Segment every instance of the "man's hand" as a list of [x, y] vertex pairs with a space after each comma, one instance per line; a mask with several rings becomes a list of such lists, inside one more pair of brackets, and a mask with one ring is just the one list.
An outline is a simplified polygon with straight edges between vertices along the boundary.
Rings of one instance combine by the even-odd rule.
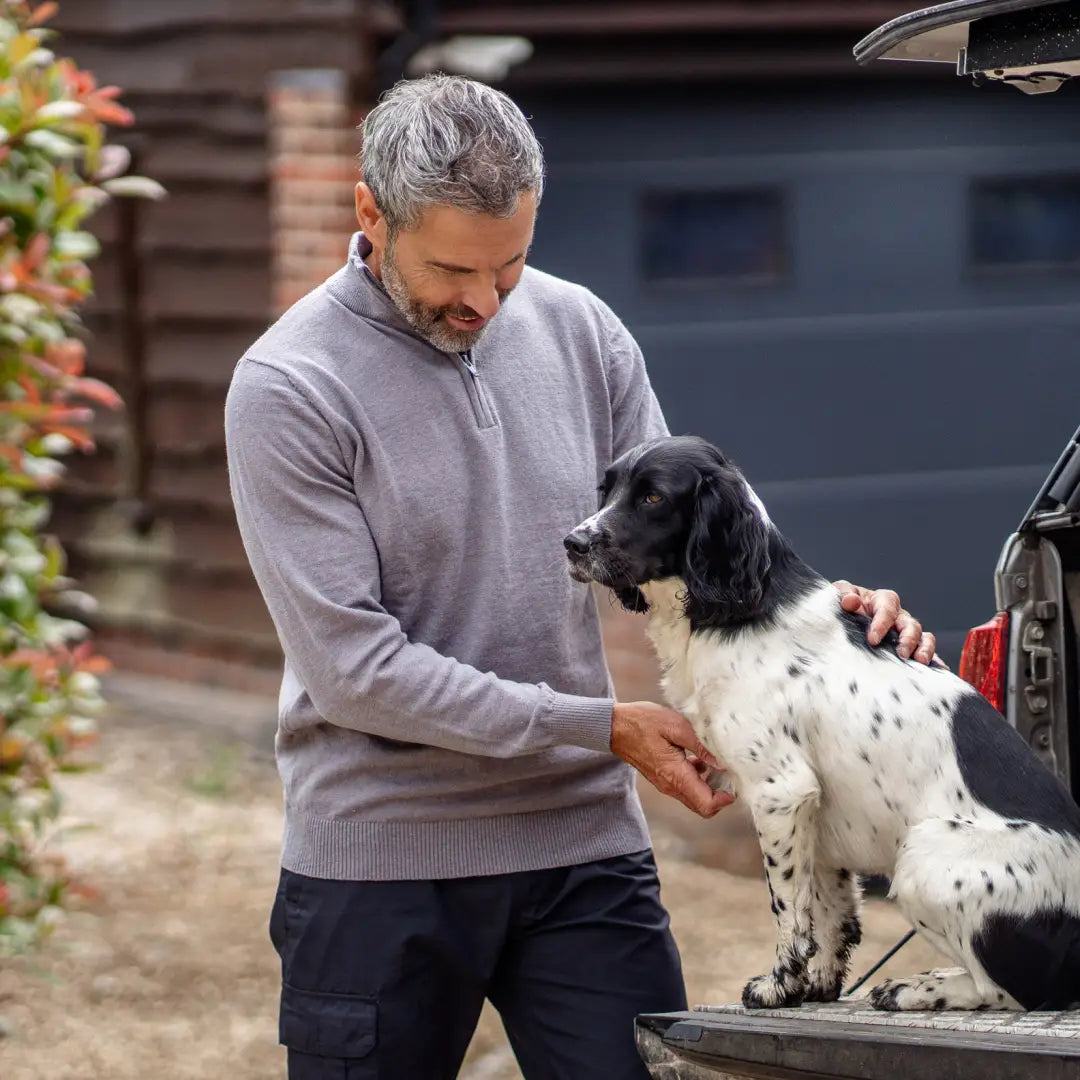
[[[611, 747], [613, 752], [636, 769], [662, 793], [676, 798], [697, 814], [707, 819], [736, 800], [730, 792], [712, 790], [706, 769], [721, 769], [720, 765], [697, 738], [689, 722], [679, 713], [650, 702], [616, 703], [613, 709]], [[691, 754], [696, 760], [688, 759], [687, 753]]]
[[841, 595], [841, 602], [844, 609], [850, 612], [864, 614], [872, 619], [867, 638], [871, 645], [877, 646], [889, 631], [895, 628], [900, 638], [897, 651], [900, 656], [928, 664], [935, 660], [936, 639], [933, 633], [923, 631], [921, 624], [908, 612], [902, 608], [898, 594], [890, 590], [872, 590], [856, 586], [845, 580], [833, 583]]

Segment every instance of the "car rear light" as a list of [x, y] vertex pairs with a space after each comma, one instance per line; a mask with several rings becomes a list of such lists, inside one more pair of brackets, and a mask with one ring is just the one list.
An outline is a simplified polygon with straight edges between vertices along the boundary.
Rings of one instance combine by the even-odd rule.
[[1007, 612], [999, 612], [991, 620], [970, 630], [967, 635], [960, 659], [959, 672], [960, 677], [971, 684], [999, 711], [1004, 712], [1006, 658], [1008, 650], [1008, 636], [1009, 616]]

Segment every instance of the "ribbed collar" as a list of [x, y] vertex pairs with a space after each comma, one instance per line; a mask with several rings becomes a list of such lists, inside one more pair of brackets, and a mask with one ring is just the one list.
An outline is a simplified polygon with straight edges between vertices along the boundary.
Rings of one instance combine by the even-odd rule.
[[389, 326], [406, 333], [432, 347], [428, 341], [416, 332], [394, 303], [378, 279], [363, 260], [372, 252], [372, 245], [359, 230], [351, 237], [346, 265], [328, 280], [327, 288], [331, 295], [356, 315], [373, 322]]

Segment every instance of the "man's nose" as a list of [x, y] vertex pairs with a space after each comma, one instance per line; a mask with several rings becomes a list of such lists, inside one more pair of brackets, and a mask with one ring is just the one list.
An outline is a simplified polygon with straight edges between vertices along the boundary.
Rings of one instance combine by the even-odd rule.
[[493, 282], [489, 285], [477, 283], [463, 298], [466, 305], [484, 319], [491, 319], [498, 313], [501, 303], [498, 291]]
[[582, 555], [588, 554], [592, 545], [592, 536], [584, 529], [579, 527], [565, 537], [563, 543], [568, 552], [575, 554]]

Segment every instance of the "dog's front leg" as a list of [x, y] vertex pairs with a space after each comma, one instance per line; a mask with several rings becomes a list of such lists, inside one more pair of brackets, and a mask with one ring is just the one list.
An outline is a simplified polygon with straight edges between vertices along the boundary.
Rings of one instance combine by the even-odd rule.
[[814, 870], [815, 817], [820, 791], [815, 774], [806, 761], [790, 758], [779, 772], [754, 785], [749, 800], [762, 849], [778, 932], [775, 966], [771, 973], [751, 980], [743, 990], [743, 1004], [749, 1008], [765, 1008], [796, 1005], [804, 1000], [808, 986], [808, 962], [817, 950], [813, 932], [812, 913]]
[[819, 950], [809, 964], [809, 986], [804, 1001], [830, 1002], [839, 999], [848, 973], [850, 956], [861, 940], [860, 912], [861, 888], [855, 875], [845, 869], [835, 869], [816, 862], [814, 872], [814, 897], [813, 916], [814, 938]]

